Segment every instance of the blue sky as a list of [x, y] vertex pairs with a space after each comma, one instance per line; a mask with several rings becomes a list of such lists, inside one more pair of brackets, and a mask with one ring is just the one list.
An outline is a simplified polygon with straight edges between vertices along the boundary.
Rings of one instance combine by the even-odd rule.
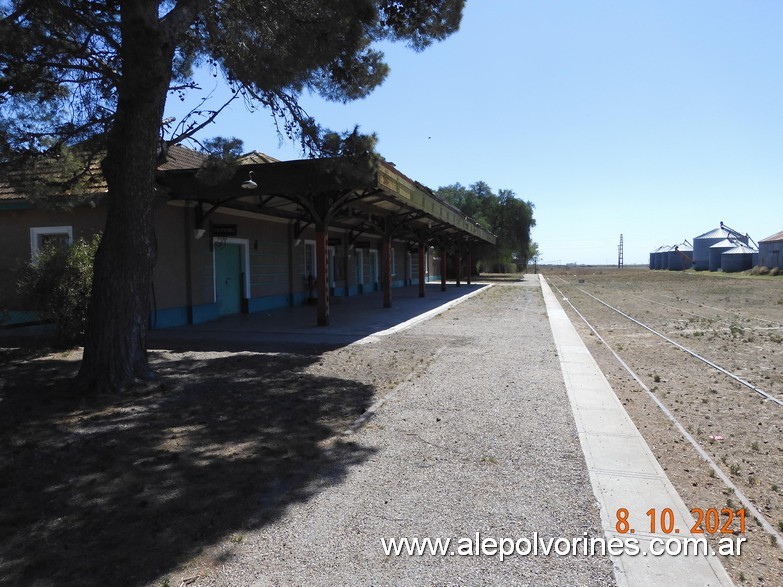
[[[495, 189], [509, 189], [535, 205], [536, 227], [532, 230], [544, 262], [616, 263], [620, 234], [624, 234], [625, 264], [648, 262], [648, 253], [662, 244], [677, 244], [717, 227], [721, 221], [757, 240], [783, 230], [783, 3], [777, 1], [594, 1], [468, 0], [462, 25], [457, 34], [419, 54], [399, 45], [382, 46], [392, 70], [385, 83], [365, 100], [339, 105], [306, 95], [301, 103], [323, 126], [345, 131], [358, 124], [363, 132], [377, 132], [379, 152], [406, 174], [434, 189], [457, 182], [468, 185], [481, 179]], [[267, 111], [248, 113], [242, 104], [234, 104], [202, 136], [237, 136], [246, 147], [286, 160], [302, 156], [295, 144], [280, 144]], [[182, 106], [171, 99], [170, 115], [182, 116]], [[210, 77], [204, 87], [215, 86]]]

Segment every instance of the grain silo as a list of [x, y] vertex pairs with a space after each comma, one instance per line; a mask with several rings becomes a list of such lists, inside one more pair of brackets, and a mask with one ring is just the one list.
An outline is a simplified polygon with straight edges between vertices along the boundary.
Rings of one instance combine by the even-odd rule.
[[721, 270], [721, 255], [725, 252], [736, 247], [742, 243], [734, 238], [727, 238], [712, 245], [709, 249], [709, 262], [708, 267], [709, 271], [717, 271]]
[[649, 269], [654, 271], [655, 267], [656, 254], [660, 248], [660, 247], [649, 253]]
[[671, 249], [668, 253], [668, 269], [671, 271], [680, 271], [690, 269], [693, 264], [693, 248], [688, 241], [684, 241], [684, 242], [671, 248]]
[[766, 267], [770, 269], [777, 267], [783, 269], [783, 231], [780, 232], [763, 239], [758, 242], [759, 248], [759, 256], [758, 265]]
[[758, 252], [748, 245], [739, 243], [735, 247], [725, 251], [721, 255], [721, 268], [723, 272], [738, 272], [747, 270], [753, 268], [753, 260], [754, 254]]
[[661, 254], [661, 270], [667, 270], [668, 268], [669, 256], [669, 252], [675, 247], [667, 245], [662, 249]]
[[[719, 228], [712, 230], [694, 238], [693, 245], [693, 256], [694, 268], [699, 271], [710, 269], [710, 247], [730, 237], [736, 238], [745, 244], [747, 244], [749, 238], [726, 226], [721, 222]], [[717, 263], [719, 267], [720, 260], [718, 257]]]
[[654, 255], [654, 268], [659, 271], [663, 265], [663, 256], [666, 254], [665, 251], [668, 251], [668, 246], [665, 245], [658, 248]]

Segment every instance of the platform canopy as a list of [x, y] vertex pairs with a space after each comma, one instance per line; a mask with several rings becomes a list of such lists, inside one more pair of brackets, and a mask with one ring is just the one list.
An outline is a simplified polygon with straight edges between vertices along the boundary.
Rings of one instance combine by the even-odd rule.
[[197, 222], [204, 223], [211, 212], [226, 208], [292, 220], [300, 233], [310, 225], [319, 230], [335, 228], [348, 230], [352, 242], [364, 235], [378, 234], [419, 243], [444, 242], [455, 244], [496, 244], [495, 236], [456, 208], [438, 197], [428, 188], [402, 174], [391, 164], [371, 155], [349, 157], [278, 161], [259, 155], [245, 158], [231, 179], [209, 186], [198, 177], [198, 168], [164, 170], [159, 172], [157, 181], [168, 193], [169, 199], [192, 202], [198, 205]]

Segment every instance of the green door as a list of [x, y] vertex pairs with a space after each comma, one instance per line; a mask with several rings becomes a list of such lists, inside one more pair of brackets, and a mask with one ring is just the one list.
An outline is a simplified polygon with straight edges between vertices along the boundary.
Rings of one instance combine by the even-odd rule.
[[226, 244], [219, 248], [215, 246], [215, 266], [216, 292], [219, 315], [238, 314], [241, 310], [242, 288], [242, 277], [241, 246], [237, 244]]

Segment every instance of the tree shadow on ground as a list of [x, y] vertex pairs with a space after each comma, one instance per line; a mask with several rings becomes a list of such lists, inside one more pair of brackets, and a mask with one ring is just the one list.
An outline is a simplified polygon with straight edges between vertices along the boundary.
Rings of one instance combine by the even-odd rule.
[[209, 547], [221, 542], [240, 542], [243, 533], [278, 519], [290, 504], [303, 501], [330, 484], [340, 483], [350, 468], [368, 458], [369, 452], [350, 443], [332, 443], [336, 434], [371, 404], [373, 388], [353, 381], [309, 375], [302, 370], [318, 356], [247, 353], [185, 353], [173, 360], [169, 354], [152, 358], [163, 378], [160, 383], [117, 396], [77, 397], [68, 391], [68, 382], [79, 363], [49, 357], [15, 361], [0, 368], [0, 501], [0, 584], [73, 585], [104, 584], [140, 585], [156, 581], [187, 561], [219, 565]]

